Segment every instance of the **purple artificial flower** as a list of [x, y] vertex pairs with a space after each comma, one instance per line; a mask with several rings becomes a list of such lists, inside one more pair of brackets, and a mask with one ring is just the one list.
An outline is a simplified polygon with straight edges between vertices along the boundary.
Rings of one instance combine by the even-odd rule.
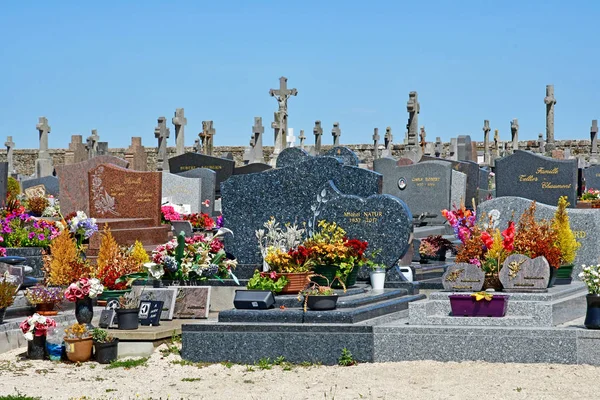
[[28, 235], [28, 236], [29, 239], [33, 239], [35, 237], [35, 233], [34, 232], [30, 232]]
[[38, 240], [40, 241], [44, 241], [45, 239], [45, 235], [43, 234], [39, 234], [38, 236]]

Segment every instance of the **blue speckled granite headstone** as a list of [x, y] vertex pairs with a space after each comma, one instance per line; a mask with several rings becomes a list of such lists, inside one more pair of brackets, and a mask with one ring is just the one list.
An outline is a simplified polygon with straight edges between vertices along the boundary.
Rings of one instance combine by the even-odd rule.
[[338, 190], [334, 183], [329, 181], [317, 195], [313, 207], [313, 219], [308, 221], [310, 230], [321, 220], [335, 222], [347, 232], [347, 237], [368, 242], [367, 255], [378, 250], [380, 251], [375, 260], [389, 267], [393, 266], [407, 251], [412, 230], [412, 216], [410, 211], [403, 201], [391, 195], [375, 194], [366, 198], [353, 195], [345, 195]]
[[222, 184], [222, 210], [225, 226], [234, 232], [233, 240], [228, 236], [225, 243], [227, 251], [235, 255], [240, 264], [263, 264], [254, 231], [262, 228], [263, 224], [273, 216], [280, 223], [293, 222], [304, 223], [312, 219], [313, 213], [311, 207], [314, 203], [318, 193], [330, 179], [342, 193], [368, 197], [373, 194], [380, 194], [382, 187], [382, 175], [368, 170], [344, 165], [337, 159], [330, 157], [308, 158], [296, 165], [247, 175], [234, 175]]
[[254, 163], [246, 165], [239, 167], [235, 167], [233, 175], [239, 175], [262, 172], [273, 168], [270, 165], [262, 163]]
[[21, 182], [21, 187], [24, 192], [28, 188], [35, 186], [42, 185], [45, 187], [46, 193], [47, 195], [51, 195], [55, 197], [59, 197], [59, 180], [54, 176], [45, 176], [47, 177], [29, 179]]
[[359, 162], [358, 156], [351, 150], [346, 147], [340, 146], [336, 146], [327, 151], [323, 156], [328, 156], [335, 157], [342, 160], [345, 165], [354, 166], [358, 166]]
[[509, 196], [518, 196], [527, 198], [544, 204], [553, 205], [557, 204], [559, 197], [566, 196], [572, 207], [576, 206], [577, 180], [578, 168], [576, 159], [566, 160], [557, 160], [527, 151], [516, 150], [513, 154], [495, 161], [496, 197]]
[[285, 149], [281, 151], [277, 158], [276, 165], [277, 168], [281, 168], [294, 165], [306, 159], [311, 157], [308, 152], [303, 149], [296, 147], [291, 147]]

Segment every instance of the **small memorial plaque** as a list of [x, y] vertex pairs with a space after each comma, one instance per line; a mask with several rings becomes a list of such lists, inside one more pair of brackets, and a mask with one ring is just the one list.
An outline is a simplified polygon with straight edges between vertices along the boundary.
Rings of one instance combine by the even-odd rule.
[[209, 312], [211, 287], [207, 286], [199, 286], [197, 287], [179, 287], [179, 292], [176, 299], [175, 305], [174, 318], [190, 318], [194, 319], [203, 318], [208, 318]]
[[24, 190], [24, 192], [27, 198], [32, 199], [30, 198], [41, 197], [45, 197], [46, 195], [46, 190], [44, 185], [37, 185], [28, 188]]
[[107, 310], [102, 310], [101, 313], [98, 325], [101, 328], [106, 329], [112, 327], [116, 325], [115, 320], [116, 313], [114, 309], [105, 309]]
[[483, 286], [485, 278], [485, 273], [480, 268], [475, 265], [464, 263], [457, 263], [448, 267], [448, 268], [442, 277], [442, 284], [445, 290], [457, 292], [476, 292], [481, 290]]
[[539, 257], [531, 259], [521, 254], [514, 254], [507, 257], [499, 274], [499, 278], [506, 292], [546, 292], [550, 275], [550, 267], [545, 257]]
[[159, 326], [159, 323], [164, 302], [160, 301], [142, 300], [140, 303], [139, 319], [141, 325], [150, 326]]
[[177, 287], [159, 288], [145, 288], [141, 286], [134, 286], [133, 290], [135, 294], [140, 296], [141, 301], [147, 300], [158, 301], [162, 301], [163, 303], [161, 315], [161, 320], [172, 320], [174, 312], [176, 298], [178, 291]]

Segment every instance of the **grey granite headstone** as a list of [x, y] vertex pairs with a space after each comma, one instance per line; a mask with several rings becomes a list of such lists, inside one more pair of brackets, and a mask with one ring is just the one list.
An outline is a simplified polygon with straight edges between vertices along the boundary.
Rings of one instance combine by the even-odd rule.
[[314, 228], [320, 220], [335, 222], [347, 232], [347, 237], [357, 239], [368, 242], [367, 254], [378, 251], [375, 261], [383, 264], [388, 268], [393, 266], [407, 251], [412, 230], [412, 215], [404, 202], [396, 197], [388, 195], [375, 194], [365, 198], [353, 195], [345, 195], [336, 188], [334, 183], [329, 181], [317, 195], [313, 207], [313, 217], [308, 224], [310, 229]]
[[390, 158], [381, 158], [374, 161], [374, 171], [383, 174], [383, 193], [395, 196], [403, 200], [408, 206], [415, 217], [425, 213], [435, 217], [427, 220], [433, 223], [443, 223], [445, 220], [441, 214], [441, 210], [451, 208], [451, 199], [450, 195], [452, 179], [452, 171], [450, 163], [424, 162], [406, 166], [397, 166], [395, 160]]
[[190, 222], [186, 220], [180, 220], [176, 221], [169, 221], [172, 226], [175, 235], [178, 235], [179, 233], [183, 232], [186, 237], [192, 237], [193, 235], [193, 228]]
[[[571, 227], [577, 240], [581, 245], [577, 253], [574, 263], [573, 279], [578, 279], [577, 276], [581, 269], [582, 264], [590, 265], [600, 263], [600, 230], [600, 212], [595, 209], [568, 209], [568, 213]], [[481, 203], [477, 209], [477, 215], [489, 214], [491, 210], [498, 210], [500, 214], [499, 224], [498, 228], [502, 230], [506, 229], [514, 211], [514, 221], [518, 221], [523, 212], [530, 206], [531, 200], [518, 197], [500, 197]], [[544, 219], [551, 220], [558, 207], [537, 203], [535, 217], [539, 220]]]
[[600, 190], [600, 165], [593, 165], [583, 170], [585, 182], [586, 189], [593, 189]]
[[358, 166], [359, 162], [358, 156], [351, 150], [346, 147], [340, 146], [335, 146], [326, 152], [323, 156], [328, 156], [335, 157], [341, 159], [344, 165], [353, 166]]
[[202, 208], [201, 178], [184, 177], [164, 171], [162, 173], [162, 195], [163, 199], [168, 198], [172, 203], [180, 205], [189, 205], [191, 213], [207, 212]]
[[452, 168], [457, 171], [464, 173], [467, 179], [466, 184], [466, 192], [465, 203], [469, 206], [471, 206], [474, 199], [477, 203], [478, 196], [479, 174], [479, 166], [476, 162], [464, 161], [455, 161], [431, 157], [427, 156], [423, 156], [420, 162], [433, 161], [446, 162], [451, 164]]
[[499, 274], [499, 278], [503, 286], [503, 290], [507, 292], [546, 292], [550, 275], [550, 267], [545, 257], [539, 257], [532, 259], [521, 254], [513, 254], [507, 257]]
[[[47, 177], [29, 179], [21, 182], [21, 186], [23, 191], [28, 188], [35, 186], [42, 185], [46, 188], [46, 193], [55, 197], [58, 197], [60, 192], [59, 189], [59, 181], [57, 177], [51, 176], [45, 176]], [[1, 168], [0, 171], [1, 174]]]
[[466, 196], [467, 178], [466, 174], [463, 173], [456, 170], [452, 170], [452, 178], [450, 194], [451, 196], [451, 206], [455, 205], [458, 207], [464, 202], [466, 203], [467, 198]]
[[311, 208], [320, 190], [330, 179], [343, 194], [352, 194], [363, 197], [381, 193], [382, 176], [369, 170], [344, 165], [338, 159], [330, 157], [309, 158], [297, 165], [244, 175], [234, 175], [222, 184], [222, 209], [225, 226], [233, 231], [234, 237], [226, 236], [226, 247], [230, 253], [234, 254], [240, 264], [258, 264], [262, 261], [254, 231], [261, 228], [273, 215], [280, 224], [297, 222], [301, 224], [309, 221], [313, 215]]
[[442, 278], [442, 283], [444, 290], [459, 292], [476, 292], [481, 290], [483, 286], [485, 278], [485, 273], [478, 266], [466, 263], [457, 263], [448, 267]]
[[290, 147], [281, 151], [277, 159], [276, 164], [276, 168], [281, 168], [294, 165], [306, 159], [311, 157], [308, 152], [303, 149], [296, 147]]
[[542, 203], [552, 205], [557, 204], [559, 197], [566, 196], [572, 207], [576, 206], [577, 178], [577, 160], [557, 160], [527, 151], [516, 150], [512, 155], [496, 160], [496, 196], [521, 196]]
[[8, 181], [9, 167], [8, 162], [0, 162], [0, 207], [4, 207], [6, 202], [7, 192], [7, 185]]
[[210, 156], [202, 154], [190, 153], [186, 153], [181, 155], [173, 157], [169, 159], [169, 169], [171, 173], [176, 173], [176, 174], [198, 168], [207, 168], [216, 172], [216, 189], [218, 193], [220, 189], [220, 183], [223, 182], [233, 175], [235, 164], [233, 160]]
[[459, 161], [476, 161], [472, 159], [472, 144], [471, 139], [469, 135], [459, 135], [457, 139], [457, 157]]
[[202, 212], [210, 215], [214, 215], [216, 184], [216, 174], [213, 170], [205, 168], [197, 168], [192, 170], [182, 172], [176, 175], [189, 178], [199, 178], [201, 187], [200, 202], [202, 205]]

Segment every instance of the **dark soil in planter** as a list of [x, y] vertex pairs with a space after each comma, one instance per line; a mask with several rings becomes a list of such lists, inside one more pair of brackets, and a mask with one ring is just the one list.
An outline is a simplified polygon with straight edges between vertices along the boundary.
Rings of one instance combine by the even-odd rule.
[[118, 339], [114, 339], [113, 341], [105, 343], [94, 342], [94, 357], [97, 362], [101, 364], [109, 364], [113, 361], [117, 359], [118, 355]]

